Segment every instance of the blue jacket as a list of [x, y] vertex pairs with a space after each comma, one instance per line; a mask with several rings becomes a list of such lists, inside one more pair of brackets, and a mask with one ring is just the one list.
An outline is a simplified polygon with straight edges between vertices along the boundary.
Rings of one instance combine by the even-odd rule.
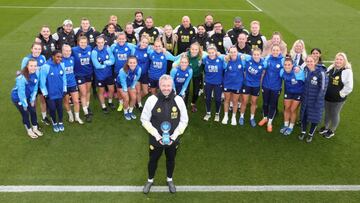
[[236, 60], [230, 60], [227, 64], [226, 71], [225, 69], [224, 77], [223, 81], [224, 89], [239, 90], [241, 91], [244, 80], [244, 70], [243, 63], [239, 55]]
[[203, 59], [205, 75], [205, 79], [204, 81], [209, 84], [218, 85], [222, 84], [223, 82], [223, 73], [226, 68], [226, 63], [224, 60], [224, 56], [222, 55], [215, 58], [216, 59], [211, 59], [207, 56], [204, 58]]
[[264, 77], [262, 83], [263, 88], [266, 88], [274, 91], [278, 91], [281, 90], [282, 82], [280, 75], [280, 70], [283, 69], [284, 60], [285, 60], [283, 56], [281, 55], [278, 57], [274, 57], [270, 55], [265, 59], [265, 63], [266, 69]]
[[286, 94], [290, 93], [291, 94], [299, 94], [303, 93], [304, 89], [305, 74], [303, 70], [301, 70], [297, 73], [293, 72], [295, 71], [293, 70], [289, 73], [287, 73], [283, 68], [280, 72], [280, 74], [284, 81], [285, 93]]
[[115, 62], [114, 71], [117, 76], [118, 74], [120, 69], [123, 68], [123, 67], [127, 60], [129, 56], [134, 55], [136, 45], [129, 43], [126, 42], [125, 44], [121, 46], [117, 43], [111, 45], [111, 51], [112, 51], [115, 58]]
[[40, 67], [44, 64], [45, 64], [46, 60], [45, 56], [43, 55], [38, 56], [40, 57], [33, 57], [32, 54], [28, 54], [30, 55], [25, 56], [22, 61], [21, 66], [21, 70], [25, 68], [30, 58], [31, 59], [35, 59], [37, 62], [37, 66]]
[[174, 61], [174, 56], [169, 52], [168, 51], [164, 54], [163, 52], [157, 53], [156, 51], [152, 51], [152, 52], [150, 55], [150, 61], [151, 59], [150, 66], [148, 72], [149, 78], [153, 80], [159, 80], [159, 79], [162, 75], [166, 73], [167, 67], [167, 60], [172, 61]]
[[134, 89], [137, 82], [141, 76], [141, 67], [137, 66], [133, 71], [129, 68], [128, 72], [126, 73], [123, 68], [121, 70], [120, 68], [119, 74], [116, 81], [120, 84], [123, 91], [127, 92], [128, 88]]
[[263, 73], [265, 69], [265, 64], [263, 59], [259, 59], [261, 60], [258, 62], [257, 62], [252, 59], [250, 60], [246, 60], [245, 65], [245, 80], [244, 84], [249, 87], [260, 87], [261, 79]]
[[40, 88], [43, 95], [48, 97], [50, 99], [58, 99], [63, 98], [64, 93], [68, 92], [67, 91], [67, 81], [65, 71], [64, 63], [56, 64], [51, 60], [48, 61], [48, 62], [41, 67], [40, 76]]
[[138, 61], [138, 66], [140, 66], [142, 70], [141, 72], [142, 76], [144, 74], [148, 74], [148, 70], [150, 65], [150, 57], [149, 48], [143, 49], [140, 48], [140, 46], [137, 46], [134, 54]]
[[181, 96], [185, 95], [185, 92], [191, 80], [193, 73], [193, 71], [191, 67], [189, 65], [186, 69], [186, 70], [183, 71], [180, 67], [174, 68], [171, 70], [170, 75], [173, 79], [174, 84], [173, 87], [173, 88], [178, 95]]
[[317, 67], [313, 72], [309, 71], [307, 67], [305, 67], [305, 84], [301, 106], [301, 120], [304, 120], [305, 111], [307, 111], [307, 121], [314, 123], [320, 123], [322, 117], [324, 106], [324, 99], [327, 88], [328, 82], [328, 78], [325, 73], [325, 72], [321, 67]]
[[25, 108], [29, 106], [28, 102], [33, 102], [35, 101], [38, 90], [39, 78], [39, 70], [34, 73], [29, 75], [29, 80], [25, 80], [27, 79], [22, 75], [17, 76], [16, 81], [15, 87], [12, 89], [11, 96], [13, 102], [18, 103]]
[[74, 73], [74, 58], [71, 56], [67, 58], [63, 57], [62, 59], [62, 63], [64, 64], [66, 76], [67, 82], [67, 87], [72, 87], [77, 86], [77, 85]]
[[101, 50], [100, 50], [96, 47], [95, 47], [92, 52], [91, 57], [94, 68], [96, 80], [104, 80], [110, 77], [112, 77], [112, 65], [114, 64], [115, 60], [114, 56], [109, 47], [105, 47]]
[[82, 77], [92, 75], [93, 71], [93, 67], [91, 61], [91, 52], [92, 50], [90, 46], [89, 45], [84, 49], [80, 48], [79, 46], [75, 47], [72, 48], [72, 55], [74, 58], [74, 70], [75, 76], [79, 76]]

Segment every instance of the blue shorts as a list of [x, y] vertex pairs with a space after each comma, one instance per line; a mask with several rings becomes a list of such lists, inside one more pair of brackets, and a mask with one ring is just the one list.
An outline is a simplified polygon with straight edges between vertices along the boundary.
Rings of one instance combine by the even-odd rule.
[[252, 96], [259, 96], [260, 92], [260, 87], [252, 87], [244, 85], [242, 91], [243, 94], [248, 95], [250, 94]]
[[77, 92], [78, 90], [78, 86], [70, 86], [72, 87], [67, 87], [67, 94], [69, 94], [69, 95], [74, 92]]
[[150, 78], [149, 79], [149, 83], [148, 83], [150, 88], [159, 88], [159, 80], [154, 80]]
[[237, 94], [241, 94], [241, 90], [237, 90], [225, 88], [224, 87], [223, 91], [226, 92]]
[[149, 81], [148, 74], [142, 74], [139, 79], [139, 82], [142, 84], [149, 84]]
[[92, 73], [91, 75], [81, 76], [75, 76], [76, 80], [78, 85], [81, 85], [85, 83], [92, 82]]
[[301, 101], [302, 99], [302, 94], [300, 93], [284, 93], [284, 99], [288, 100], [292, 100]]
[[114, 85], [114, 78], [111, 76], [103, 80], [96, 80], [96, 86], [99, 87], [104, 87], [110, 85]]

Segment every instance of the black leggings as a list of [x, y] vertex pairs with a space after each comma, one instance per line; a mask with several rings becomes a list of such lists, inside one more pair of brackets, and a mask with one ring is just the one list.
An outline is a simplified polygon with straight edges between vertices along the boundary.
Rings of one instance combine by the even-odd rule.
[[172, 178], [174, 169], [175, 167], [175, 159], [176, 155], [177, 147], [175, 143], [174, 142], [171, 146], [161, 147], [154, 147], [152, 151], [150, 148], [149, 152], [149, 156], [148, 169], [148, 177], [149, 179], [153, 179], [155, 175], [155, 172], [157, 168], [157, 163], [162, 154], [163, 151], [165, 151], [166, 159], [167, 176], [168, 178]]
[[197, 100], [199, 96], [199, 91], [202, 86], [203, 81], [202, 76], [203, 75], [199, 75], [201, 76], [195, 77], [192, 78], [193, 86], [193, 90], [192, 99], [191, 103], [194, 104], [196, 104]]
[[[305, 111], [302, 118], [301, 119], [301, 127], [302, 133], [306, 133], [307, 129], [307, 125], [308, 123], [307, 118], [308, 120], [308, 113], [306, 109]], [[310, 136], [314, 136], [314, 133], [317, 127], [318, 123], [316, 123], [310, 122], [311, 126], [310, 127], [309, 134]]]
[[[53, 123], [62, 123], [63, 121], [63, 105], [62, 98], [58, 98], [60, 99], [47, 99], [47, 105], [50, 111], [50, 115], [52, 119]], [[57, 121], [56, 117], [56, 113], [57, 113], [58, 119]]]

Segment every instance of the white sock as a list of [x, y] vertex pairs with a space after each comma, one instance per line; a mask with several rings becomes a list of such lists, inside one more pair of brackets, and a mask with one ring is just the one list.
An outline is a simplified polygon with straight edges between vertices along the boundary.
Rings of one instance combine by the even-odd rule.
[[289, 126], [290, 129], [293, 129], [294, 125], [294, 123], [290, 123]]
[[269, 119], [267, 125], [269, 125], [267, 126], [272, 125], [272, 120], [274, 119]]
[[241, 113], [240, 116], [242, 118], [244, 118], [244, 113]]
[[135, 107], [130, 107], [129, 109], [129, 113], [132, 113], [133, 112], [133, 108]]
[[169, 182], [173, 180], [172, 178], [167, 177], [167, 182]]
[[129, 108], [125, 109], [124, 110], [124, 114], [127, 114], [129, 109]]
[[153, 183], [153, 179], [148, 179], [148, 183], [149, 182]]
[[109, 98], [108, 101], [108, 103], [112, 103], [112, 98]]
[[285, 121], [284, 124], [284, 126], [289, 126], [289, 121]]
[[233, 113], [232, 116], [234, 118], [236, 118], [236, 113]]
[[224, 112], [224, 117], [228, 117], [228, 112]]
[[138, 106], [141, 107], [142, 107], [142, 103], [140, 102], [138, 102]]
[[87, 103], [87, 107], [89, 107], [89, 100]]
[[24, 126], [27, 131], [31, 130], [31, 128], [27, 128], [27, 126], [25, 124]]
[[41, 112], [42, 118], [45, 119], [47, 114], [46, 111], [45, 112]]
[[256, 115], [252, 114], [251, 113], [250, 119], [254, 119], [254, 116]]
[[102, 109], [103, 108], [106, 108], [106, 106], [104, 102], [103, 104], [101, 104]]
[[71, 111], [67, 111], [67, 112], [70, 118], [72, 115], [72, 111], [70, 110]]
[[238, 105], [239, 110], [241, 108], [241, 104], [243, 103], [239, 102]]
[[88, 107], [86, 106], [84, 107], [83, 108], [84, 114], [87, 115], [88, 113]]
[[79, 112], [75, 112], [75, 118], [76, 120], [80, 119], [79, 114]]
[[122, 104], [123, 104], [123, 100], [119, 100], [119, 103]]

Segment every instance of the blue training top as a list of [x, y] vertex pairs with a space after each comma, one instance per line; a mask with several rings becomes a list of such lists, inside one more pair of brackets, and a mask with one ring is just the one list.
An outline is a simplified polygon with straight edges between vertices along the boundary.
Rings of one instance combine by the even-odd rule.
[[66, 77], [67, 81], [67, 87], [73, 87], [77, 86], [77, 85], [74, 73], [74, 58], [71, 56], [67, 58], [63, 57], [62, 60], [63, 65], [64, 63]]
[[173, 79], [174, 84], [173, 87], [173, 88], [175, 91], [179, 96], [183, 96], [185, 93], [186, 89], [187, 89], [192, 77], [193, 73], [193, 71], [191, 67], [189, 66], [184, 70], [182, 70], [181, 67], [173, 68], [170, 73], [170, 75]]
[[98, 47], [95, 47], [92, 52], [91, 57], [94, 68], [96, 80], [100, 80], [101, 81], [106, 79], [110, 77], [112, 77], [112, 65], [114, 64], [115, 60], [114, 56], [110, 48], [106, 46], [101, 50], [98, 49]]
[[120, 69], [119, 74], [117, 78], [117, 82], [121, 85], [122, 90], [126, 92], [128, 89], [129, 88], [134, 89], [137, 82], [141, 76], [141, 71], [142, 73], [141, 67], [137, 66], [136, 67], [133, 71], [129, 67], [127, 74], [124, 69], [125, 68]]
[[204, 56], [203, 58], [203, 62], [205, 66], [204, 68], [205, 74], [205, 80], [204, 80], [206, 83], [215, 85], [219, 85], [223, 83], [223, 73], [226, 68], [226, 64], [227, 65], [224, 59], [224, 55], [220, 55], [222, 56], [218, 56], [214, 59], [210, 59], [208, 56]]
[[286, 94], [290, 93], [291, 94], [299, 94], [303, 93], [304, 89], [305, 74], [303, 70], [301, 70], [297, 73], [293, 70], [289, 73], [287, 73], [283, 68], [280, 72], [280, 74], [284, 81], [285, 93]]
[[114, 72], [116, 76], [117, 74], [118, 76], [119, 71], [125, 64], [129, 56], [134, 55], [136, 45], [129, 43], [126, 42], [124, 45], [119, 45], [119, 43], [115, 43], [112, 45], [111, 46], [111, 51], [112, 51], [115, 58]]
[[37, 66], [40, 67], [44, 64], [46, 63], [46, 59], [44, 55], [41, 55], [37, 57], [32, 56], [32, 54], [28, 54], [30, 55], [25, 56], [22, 61], [21, 66], [21, 70], [25, 68], [27, 64], [30, 59], [35, 59], [37, 62]]
[[67, 81], [65, 71], [64, 63], [56, 64], [50, 59], [48, 62], [41, 67], [40, 76], [40, 88], [44, 96], [48, 96], [49, 99], [58, 99], [63, 98], [63, 94], [67, 92]]
[[12, 89], [11, 94], [12, 101], [19, 104], [25, 108], [28, 107], [28, 100], [29, 102], [33, 102], [35, 101], [38, 90], [39, 78], [39, 71], [37, 70], [36, 72], [29, 75], [29, 80], [28, 80], [22, 75], [17, 76], [16, 79], [16, 83], [14, 88]]
[[224, 86], [224, 89], [239, 90], [241, 91], [244, 80], [244, 70], [243, 63], [240, 56], [238, 56], [236, 60], [230, 60], [227, 64], [226, 70], [225, 70], [223, 82]]
[[72, 55], [74, 58], [74, 70], [75, 76], [79, 76], [82, 77], [92, 75], [93, 71], [93, 67], [91, 61], [91, 52], [92, 50], [90, 46], [89, 45], [84, 49], [78, 46], [72, 48]]
[[261, 58], [259, 62], [254, 61], [252, 58], [250, 60], [246, 60], [245, 65], [245, 80], [244, 84], [249, 87], [260, 87], [261, 77], [265, 68], [266, 63], [265, 65], [263, 58], [262, 60]]
[[284, 62], [285, 58], [281, 55], [277, 56], [279, 57], [274, 57], [271, 55], [265, 59], [266, 69], [264, 77], [262, 83], [263, 88], [266, 88], [274, 91], [278, 91], [281, 90], [282, 81], [280, 75], [280, 70], [283, 69]]

